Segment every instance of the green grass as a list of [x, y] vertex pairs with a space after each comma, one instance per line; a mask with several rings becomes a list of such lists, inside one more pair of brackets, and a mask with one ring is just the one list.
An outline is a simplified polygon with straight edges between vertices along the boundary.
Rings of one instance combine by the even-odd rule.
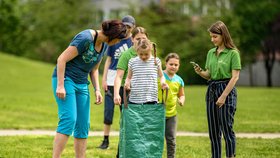
[[[57, 107], [53, 95], [51, 85], [51, 77], [53, 69], [55, 65], [43, 63], [9, 55], [0, 53], [0, 110], [0, 129], [46, 129], [55, 130], [57, 123]], [[268, 88], [260, 87], [256, 88], [244, 87], [238, 87], [238, 102], [234, 129], [238, 132], [280, 132], [280, 88]], [[186, 83], [185, 94], [186, 92], [186, 103], [184, 107], [178, 107], [178, 130], [182, 131], [207, 132], [207, 126], [205, 104], [205, 99], [206, 86], [191, 86]], [[91, 130], [97, 131], [103, 129], [103, 105], [94, 105], [94, 96], [91, 85]], [[115, 112], [114, 122], [112, 126], [112, 130], [119, 130], [119, 112], [118, 108]]]
[[[52, 93], [51, 84], [51, 77], [54, 65], [30, 60], [0, 53], [0, 116], [0, 129], [46, 129], [55, 130], [57, 122], [57, 107]], [[256, 88], [244, 87], [238, 87], [238, 102], [235, 120], [235, 128], [236, 132], [280, 132], [280, 88], [266, 88], [260, 87]], [[186, 92], [186, 103], [184, 107], [178, 107], [178, 131], [207, 132], [207, 126], [205, 104], [204, 98], [207, 86], [189, 86], [186, 82], [185, 94]], [[51, 157], [53, 136], [7, 136], [1, 137], [0, 146], [0, 157]], [[238, 138], [237, 143], [237, 156], [241, 158], [261, 158], [266, 157], [275, 158], [280, 157], [280, 139], [252, 139]], [[210, 157], [210, 145], [208, 137], [177, 137], [177, 157], [182, 158], [199, 158]], [[103, 151], [95, 148], [102, 142], [102, 137], [89, 137], [87, 149], [87, 157], [102, 158], [110, 158], [115, 156], [117, 148], [118, 137], [111, 137], [110, 141], [111, 149]], [[103, 130], [103, 105], [93, 105], [94, 97], [91, 98], [91, 130]], [[62, 157], [74, 157], [73, 143], [73, 139], [71, 136]], [[112, 130], [119, 130], [119, 110], [115, 110], [115, 118]], [[93, 97], [93, 92], [91, 87], [91, 93]]]
[[[238, 98], [237, 109], [235, 117], [235, 123], [234, 127], [237, 132], [273, 132], [280, 132], [280, 87], [276, 88], [254, 87], [255, 88], [247, 87], [237, 87], [238, 94]], [[186, 103], [185, 107], [178, 107], [178, 130], [197, 131], [195, 132], [207, 131], [207, 121], [206, 114], [205, 95], [207, 86], [187, 86], [185, 89], [186, 99]]]
[[[8, 137], [1, 137], [0, 146], [0, 157], [10, 157], [47, 158], [51, 157], [52, 153], [52, 146], [53, 136], [16, 136], [12, 137]], [[237, 158], [278, 158], [280, 155], [280, 139], [250, 139], [238, 138], [237, 143]], [[207, 137], [177, 137], [177, 154], [176, 154], [178, 158], [201, 158], [210, 157], [210, 145], [209, 141]], [[100, 143], [102, 139], [101, 137], [88, 137], [87, 154], [87, 158], [111, 158], [115, 156], [117, 148], [118, 137], [111, 137], [110, 142], [110, 149], [106, 150], [101, 150], [96, 148]], [[71, 136], [64, 151], [62, 157], [74, 157], [73, 143], [73, 139]], [[164, 151], [163, 158], [166, 158], [166, 151]]]

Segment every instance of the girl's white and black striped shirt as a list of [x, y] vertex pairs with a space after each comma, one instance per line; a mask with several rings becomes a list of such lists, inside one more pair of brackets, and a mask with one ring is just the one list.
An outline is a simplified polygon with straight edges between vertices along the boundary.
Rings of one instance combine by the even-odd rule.
[[132, 71], [131, 88], [131, 90], [129, 100], [131, 102], [141, 104], [141, 103], [152, 102], [157, 102], [158, 100], [158, 80], [157, 82], [158, 76], [158, 69], [161, 68], [161, 62], [159, 58], [156, 58], [156, 63], [158, 64], [155, 64], [153, 55], [152, 57], [146, 61], [142, 61], [137, 55], [137, 57], [130, 59], [128, 66]]

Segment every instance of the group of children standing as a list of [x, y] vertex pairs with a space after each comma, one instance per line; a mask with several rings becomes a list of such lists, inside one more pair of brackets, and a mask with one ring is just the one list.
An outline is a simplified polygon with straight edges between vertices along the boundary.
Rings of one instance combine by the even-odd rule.
[[[105, 91], [104, 118], [104, 139], [99, 148], [106, 149], [109, 147], [109, 137], [110, 125], [112, 124], [114, 109], [114, 105], [121, 105], [123, 102], [123, 91], [129, 89], [130, 93], [128, 101], [132, 104], [154, 104], [158, 103], [159, 93], [157, 92], [161, 89], [169, 89], [168, 92], [166, 104], [166, 130], [165, 134], [167, 147], [167, 153], [168, 157], [175, 157], [176, 137], [176, 127], [177, 121], [176, 117], [177, 113], [176, 108], [177, 104], [183, 106], [185, 101], [184, 88], [184, 83], [181, 77], [176, 74], [180, 65], [180, 59], [178, 54], [174, 53], [168, 54], [166, 58], [166, 69], [162, 71], [162, 64], [160, 59], [156, 55], [156, 44], [152, 42], [148, 39], [148, 35], [146, 31], [143, 27], [135, 27], [135, 21], [133, 17], [129, 16], [125, 16], [121, 21], [127, 21], [128, 27], [128, 37], [124, 39], [118, 44], [109, 47], [105, 64], [102, 84]], [[131, 39], [131, 47], [124, 46], [130, 43], [129, 39]], [[114, 83], [112, 83], [112, 79], [114, 79]]]

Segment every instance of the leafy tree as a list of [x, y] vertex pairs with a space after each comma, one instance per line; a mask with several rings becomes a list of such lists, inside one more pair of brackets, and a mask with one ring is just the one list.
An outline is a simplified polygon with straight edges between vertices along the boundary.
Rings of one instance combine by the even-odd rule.
[[1, 23], [0, 34], [1, 32], [0, 46], [0, 50], [15, 54], [49, 62], [55, 62], [57, 57], [68, 45], [75, 34], [87, 28], [96, 28], [100, 27], [95, 24], [95, 10], [91, 0], [82, 0], [78, 1], [74, 0], [27, 0], [23, 1], [13, 0], [2, 0], [0, 4], [1, 12], [0, 10], [1, 15], [0, 19]]
[[[181, 65], [178, 74], [189, 84], [205, 83], [205, 80], [199, 76], [195, 74], [191, 64], [188, 63], [191, 61], [195, 61], [204, 67], [207, 51], [214, 46], [213, 45], [210, 40], [209, 34], [207, 30], [211, 23], [222, 19], [219, 15], [213, 17], [214, 6], [209, 4], [209, 11], [210, 15], [202, 15], [198, 16], [194, 14], [203, 14], [196, 10], [192, 14], [196, 16], [192, 16], [184, 13], [184, 6], [187, 1], [181, 1], [183, 2], [169, 3], [164, 6], [151, 5], [149, 8], [142, 9], [138, 16], [136, 14], [137, 24], [143, 26], [147, 29], [153, 41], [156, 42], [159, 49], [160, 56], [163, 58], [170, 52], [175, 52], [179, 54], [181, 58]], [[231, 12], [229, 13], [224, 13], [225, 17], [229, 17]], [[231, 18], [223, 18], [227, 21], [231, 21]], [[238, 24], [231, 22], [232, 26], [236, 25]], [[220, 11], [224, 11], [225, 8], [221, 8]]]
[[28, 1], [26, 5], [27, 8], [23, 15], [23, 19], [28, 26], [28, 28], [25, 32], [26, 43], [25, 44], [29, 46], [29, 51], [25, 51], [24, 54], [26, 56], [45, 61], [54, 62], [59, 54], [67, 47], [74, 35], [84, 29], [92, 28], [94, 23], [94, 9], [89, 5], [91, 0], [82, 0], [78, 1], [74, 0], [59, 0], [61, 1], [51, 0], [46, 1], [44, 0], [38, 0], [36, 1]]
[[262, 52], [264, 56], [266, 72], [267, 72], [267, 86], [270, 87], [272, 86], [272, 81], [271, 76], [272, 70], [274, 63], [276, 60], [276, 53], [279, 52], [280, 52], [280, 13], [278, 17], [270, 26], [271, 30], [271, 32], [262, 42]]
[[17, 52], [14, 48], [17, 46], [15, 41], [17, 41], [19, 35], [18, 34], [19, 32], [18, 27], [20, 23], [20, 16], [18, 11], [19, 5], [18, 7], [19, 3], [18, 0], [0, 0], [0, 26], [1, 24], [0, 31], [0, 50], [3, 51], [10, 52], [15, 54], [19, 54], [21, 52]]
[[[269, 0], [265, 1], [261, 0], [250, 0], [246, 1], [246, 3], [242, 0], [234, 0], [234, 10], [235, 18], [239, 23], [241, 29], [240, 29], [238, 33], [240, 36], [240, 47], [242, 54], [242, 60], [246, 63], [250, 63], [254, 62], [256, 53], [262, 50], [265, 56], [265, 67], [267, 71], [268, 82], [267, 86], [271, 86], [271, 74], [273, 66], [275, 59], [269, 56], [275, 56], [276, 51], [269, 51], [275, 47], [271, 45], [280, 45], [276, 42], [270, 42], [272, 37], [268, 37], [274, 34], [279, 37], [279, 31], [272, 32], [271, 25], [276, 19], [278, 15], [279, 17], [280, 11], [280, 0]], [[272, 53], [272, 55], [268, 54]]]
[[193, 40], [195, 35], [194, 31], [194, 27], [192, 26], [192, 22], [190, 17], [182, 14], [178, 14], [171, 8], [166, 8], [166, 10], [162, 10], [159, 6], [153, 5], [149, 8], [144, 8], [138, 16], [136, 14], [137, 25], [142, 26], [146, 28], [150, 36], [151, 40], [157, 44], [158, 52], [160, 57], [163, 58], [170, 52], [175, 52], [179, 54], [181, 58], [181, 65], [180, 70], [178, 73], [185, 81], [189, 80], [190, 76], [186, 75], [186, 72], [193, 73], [193, 71], [190, 64], [189, 65], [190, 56], [197, 56], [193, 54], [197, 51], [192, 51], [188, 42]]

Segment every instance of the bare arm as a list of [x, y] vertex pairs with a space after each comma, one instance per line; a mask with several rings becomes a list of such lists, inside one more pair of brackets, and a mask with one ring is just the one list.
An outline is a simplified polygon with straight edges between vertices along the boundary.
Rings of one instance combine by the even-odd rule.
[[132, 71], [129, 67], [128, 69], [128, 72], [127, 77], [125, 81], [125, 85], [124, 86], [125, 90], [130, 90], [130, 87], [132, 75]]
[[114, 83], [114, 103], [117, 105], [121, 105], [121, 98], [119, 94], [120, 89], [121, 85], [121, 82], [124, 75], [125, 71], [121, 69], [117, 69], [117, 72], [116, 77]]
[[196, 66], [194, 66], [194, 68], [195, 72], [203, 78], [207, 80], [209, 80], [211, 78], [210, 74], [208, 70], [202, 70], [202, 68], [198, 65]]
[[179, 90], [178, 97], [178, 101], [180, 106], [183, 106], [185, 104], [185, 100], [184, 87], [181, 87]]
[[96, 100], [95, 104], [101, 104], [102, 102], [102, 96], [100, 91], [99, 78], [99, 66], [101, 62], [101, 59], [98, 64], [96, 64], [92, 71], [91, 70], [90, 75], [91, 81], [94, 87], [95, 91]]
[[169, 88], [168, 84], [167, 84], [164, 76], [163, 73], [161, 65], [160, 65], [158, 69], [158, 76], [160, 80], [160, 82], [162, 89], [168, 89]]
[[78, 51], [77, 48], [73, 46], [70, 46], [66, 48], [58, 58], [57, 61], [57, 81], [58, 79], [57, 85], [56, 94], [58, 98], [63, 99], [65, 98], [66, 94], [65, 88], [64, 85], [64, 79], [66, 63], [74, 58], [78, 55]]
[[236, 84], [237, 80], [238, 82], [240, 70], [232, 70], [232, 76], [230, 80], [225, 89], [221, 95], [218, 99], [216, 103], [216, 105], [218, 105], [220, 107], [224, 105], [226, 98], [230, 92], [231, 92], [233, 88]]
[[102, 87], [106, 92], [108, 89], [107, 84], [107, 80], [108, 70], [111, 63], [111, 57], [109, 56], [107, 56], [106, 62], [105, 62], [103, 75], [102, 82]]

